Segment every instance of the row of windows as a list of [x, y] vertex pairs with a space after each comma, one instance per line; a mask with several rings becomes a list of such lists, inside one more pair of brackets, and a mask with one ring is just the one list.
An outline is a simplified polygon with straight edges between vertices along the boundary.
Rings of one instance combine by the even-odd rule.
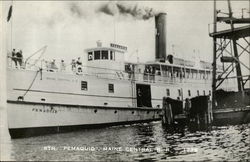
[[[166, 95], [169, 96], [170, 96], [170, 89], [166, 89]], [[178, 89], [178, 96], [182, 96], [182, 94], [181, 89]], [[192, 91], [188, 90], [188, 96], [191, 96], [191, 92]], [[197, 96], [200, 96], [200, 92], [201, 91], [197, 90]], [[203, 91], [203, 95], [206, 95], [206, 93], [204, 89]], [[209, 95], [211, 95], [211, 91], [209, 89]]]
[[[81, 90], [83, 90], [87, 91], [88, 89], [88, 85], [87, 81], [81, 81]], [[114, 93], [114, 84], [108, 84], [108, 92], [110, 93]], [[170, 96], [170, 89], [166, 89], [166, 95], [169, 96]], [[178, 89], [178, 96], [182, 96], [182, 94], [181, 89]], [[191, 92], [192, 91], [188, 90], [188, 96], [191, 96]], [[201, 91], [197, 90], [197, 96], [200, 96], [200, 92]], [[203, 95], [206, 95], [206, 93], [204, 89], [203, 91]], [[209, 95], [211, 95], [211, 91], [209, 89]]]
[[[88, 85], [87, 81], [81, 81], [81, 90], [83, 90], [87, 91], [88, 89]], [[110, 93], [114, 93], [114, 84], [108, 84], [108, 92]]]
[[[203, 79], [209, 79], [211, 77], [211, 73], [210, 72], [202, 73], [194, 72], [190, 72], [182, 73], [174, 71], [173, 73], [170, 71], [163, 71], [163, 76], [169, 77], [173, 77], [177, 78], [175, 77], [184, 78], [188, 78]], [[156, 74], [159, 74], [159, 72], [156, 72]]]
[[115, 53], [114, 51], [104, 50], [99, 50], [101, 51], [97, 50], [99, 51], [94, 51], [88, 52], [88, 61], [95, 60], [114, 60], [115, 58]]

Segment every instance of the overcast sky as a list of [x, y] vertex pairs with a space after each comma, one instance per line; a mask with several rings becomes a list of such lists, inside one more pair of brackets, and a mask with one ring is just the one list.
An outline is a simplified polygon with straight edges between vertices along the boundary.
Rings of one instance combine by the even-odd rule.
[[[161, 12], [167, 12], [167, 54], [173, 53], [177, 57], [192, 60], [196, 57], [208, 61], [212, 61], [212, 40], [208, 35], [208, 24], [213, 23], [213, 1], [141, 1], [136, 2], [126, 1], [119, 2], [111, 1], [113, 2], [95, 1], [96, 2], [84, 1], [80, 2], [74, 1], [48, 1], [44, 2], [40, 1], [14, 1], [12, 19], [12, 47], [23, 50], [24, 56], [27, 57], [46, 44], [48, 47], [43, 57], [50, 59], [54, 58], [70, 60], [79, 56], [84, 56], [84, 49], [96, 46], [96, 41], [100, 40], [103, 42], [115, 42], [128, 47], [128, 52], [126, 56], [127, 61], [136, 61], [136, 50], [138, 50], [139, 62], [154, 60], [154, 36], [155, 32], [154, 25], [154, 18], [143, 19], [140, 14], [148, 14], [143, 12], [138, 15], [124, 14], [118, 13], [117, 4], [119, 4], [127, 9], [134, 8], [149, 11], [151, 14]], [[232, 2], [234, 14], [240, 16], [242, 8], [249, 6], [249, 0]], [[227, 12], [227, 1], [220, 1], [217, 8]], [[4, 17], [7, 17], [10, 1], [4, 2], [3, 13]], [[11, 21], [7, 25], [7, 38], [8, 48], [10, 51], [10, 31]], [[246, 10], [244, 15], [247, 15]]]

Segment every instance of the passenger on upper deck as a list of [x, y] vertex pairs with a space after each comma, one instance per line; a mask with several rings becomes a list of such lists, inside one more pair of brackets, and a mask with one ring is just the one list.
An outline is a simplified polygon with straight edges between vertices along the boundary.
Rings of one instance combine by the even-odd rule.
[[58, 69], [58, 68], [55, 62], [55, 59], [53, 59], [53, 61], [51, 63], [51, 71], [59, 70]]
[[128, 66], [128, 70], [129, 78], [130, 80], [133, 76], [134, 78], [134, 69], [135, 69], [134, 65], [130, 64]]
[[81, 66], [82, 64], [81, 58], [79, 56], [76, 62], [76, 64]]
[[23, 59], [22, 50], [20, 50], [20, 51], [16, 53], [16, 58], [17, 56], [16, 60], [19, 64], [20, 69], [22, 66]]
[[144, 79], [145, 81], [149, 81], [149, 76], [150, 70], [149, 66], [145, 66], [144, 73]]
[[15, 65], [16, 69], [17, 67], [17, 65], [16, 52], [14, 48], [12, 51], [12, 60], [14, 61]]
[[154, 76], [156, 72], [155, 66], [154, 68], [153, 66], [151, 71]]
[[75, 71], [76, 67], [76, 63], [75, 59], [72, 59], [71, 65], [72, 71]]
[[77, 70], [77, 74], [82, 74], [83, 70], [82, 69], [82, 62], [80, 57], [79, 56], [76, 62], [77, 68], [76, 66]]
[[155, 80], [155, 75], [156, 71], [155, 67], [152, 67], [151, 65], [151, 72], [153, 83]]
[[60, 69], [61, 71], [65, 71], [66, 69], [66, 65], [64, 61], [65, 60], [61, 60]]
[[144, 70], [144, 74], [148, 75], [149, 73], [149, 69], [147, 65]]
[[144, 75], [144, 80], [147, 80], [151, 82], [152, 80], [154, 83], [155, 79], [155, 75], [156, 71], [155, 67], [154, 67], [150, 65], [149, 66], [145, 66]]

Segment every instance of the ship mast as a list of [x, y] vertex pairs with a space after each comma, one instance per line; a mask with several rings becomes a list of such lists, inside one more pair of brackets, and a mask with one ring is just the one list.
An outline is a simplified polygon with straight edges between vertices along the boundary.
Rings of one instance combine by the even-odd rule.
[[13, 43], [12, 45], [13, 39], [13, 0], [11, 0], [11, 3], [8, 11], [7, 22], [8, 23], [10, 23], [10, 51], [12, 51], [13, 47]]

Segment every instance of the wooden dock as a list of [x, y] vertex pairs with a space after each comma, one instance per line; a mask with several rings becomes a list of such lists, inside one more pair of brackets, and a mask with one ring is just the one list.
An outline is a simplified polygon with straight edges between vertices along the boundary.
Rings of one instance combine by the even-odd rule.
[[[167, 98], [163, 98], [163, 102], [162, 121], [163, 125], [169, 126], [174, 125], [189, 125], [190, 123], [195, 124], [208, 126], [209, 125], [225, 125], [234, 124], [232, 125], [239, 124], [250, 123], [250, 106], [244, 106], [240, 107], [228, 108], [212, 109], [211, 101], [207, 100], [207, 103], [204, 99], [206, 98], [205, 97], [204, 95], [202, 99], [200, 95], [200, 97], [196, 97], [192, 102], [191, 106], [188, 112], [185, 110], [186, 111], [175, 110], [176, 108], [175, 106], [183, 103], [178, 103], [181, 101], [175, 101], [172, 99]], [[201, 105], [200, 102], [204, 102]], [[173, 102], [177, 102], [175, 103], [173, 105]]]

